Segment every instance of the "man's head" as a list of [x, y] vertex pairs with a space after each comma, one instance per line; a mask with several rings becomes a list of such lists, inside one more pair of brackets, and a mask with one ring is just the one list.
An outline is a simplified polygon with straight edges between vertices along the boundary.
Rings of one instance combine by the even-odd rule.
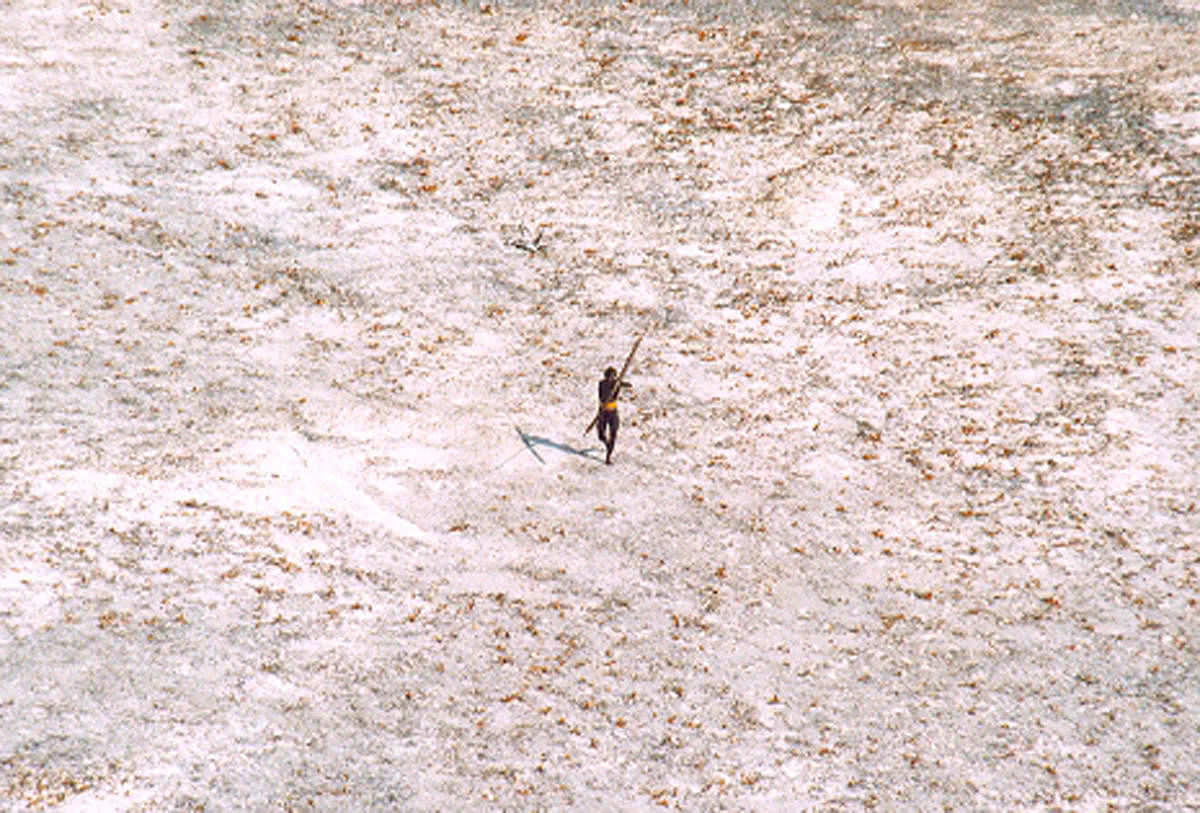
[[617, 374], [616, 368], [610, 366], [604, 371], [604, 375], [606, 379], [614, 379]]

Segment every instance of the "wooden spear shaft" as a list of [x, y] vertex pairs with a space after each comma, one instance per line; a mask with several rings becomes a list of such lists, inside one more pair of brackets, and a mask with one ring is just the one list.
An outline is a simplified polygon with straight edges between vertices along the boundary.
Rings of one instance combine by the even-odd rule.
[[[614, 400], [617, 399], [623, 379], [642, 340], [644, 334], [636, 337], [632, 348], [625, 361], [617, 377], [612, 396]], [[598, 409], [596, 414], [583, 433], [585, 436], [590, 433], [598, 421], [603, 405], [601, 405]]]

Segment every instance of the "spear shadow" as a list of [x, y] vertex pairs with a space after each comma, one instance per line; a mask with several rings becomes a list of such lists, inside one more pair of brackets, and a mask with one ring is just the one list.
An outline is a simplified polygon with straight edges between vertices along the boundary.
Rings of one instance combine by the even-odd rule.
[[545, 464], [544, 458], [539, 454], [538, 447], [544, 447], [568, 454], [583, 457], [600, 463], [600, 458], [592, 455], [598, 451], [596, 448], [580, 449], [546, 438], [526, 433], [518, 427], [515, 428], [517, 432], [523, 442], [530, 452], [541, 464]]

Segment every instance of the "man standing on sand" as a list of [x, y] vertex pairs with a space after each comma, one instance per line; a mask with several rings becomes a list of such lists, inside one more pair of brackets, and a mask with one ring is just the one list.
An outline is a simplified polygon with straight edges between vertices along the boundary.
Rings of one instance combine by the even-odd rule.
[[617, 399], [622, 388], [628, 386], [624, 381], [624, 377], [644, 336], [639, 334], [619, 374], [613, 367], [606, 368], [603, 380], [599, 382], [598, 392], [600, 404], [596, 415], [585, 431], [585, 437], [594, 424], [597, 428], [600, 440], [604, 443], [607, 451], [605, 463], [610, 464], [619, 426], [619, 420], [617, 412]]
[[605, 371], [603, 379], [599, 382], [598, 391], [600, 403], [598, 417], [596, 422], [599, 438], [606, 446], [606, 464], [611, 464], [611, 459], [617, 436], [619, 425], [619, 418], [617, 410], [617, 398], [620, 390], [628, 385], [618, 379], [617, 370], [609, 366]]

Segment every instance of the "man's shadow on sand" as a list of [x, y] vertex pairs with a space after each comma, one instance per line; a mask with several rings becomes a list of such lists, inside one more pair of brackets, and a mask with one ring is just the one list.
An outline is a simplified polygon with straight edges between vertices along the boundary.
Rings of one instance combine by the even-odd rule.
[[580, 449], [546, 438], [526, 433], [517, 426], [516, 431], [527, 448], [539, 462], [544, 465], [546, 461], [538, 451], [538, 447], [543, 447], [564, 453], [585, 458], [599, 463], [603, 463], [603, 458], [599, 456], [601, 450], [594, 448]]

